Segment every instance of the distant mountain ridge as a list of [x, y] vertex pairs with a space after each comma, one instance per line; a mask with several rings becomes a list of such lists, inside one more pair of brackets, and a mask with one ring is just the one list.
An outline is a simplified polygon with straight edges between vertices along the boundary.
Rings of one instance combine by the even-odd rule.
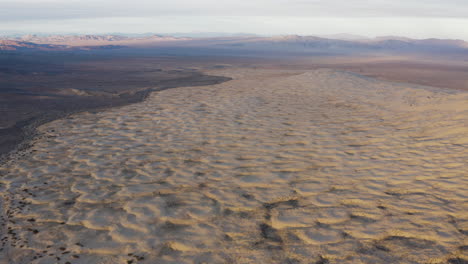
[[325, 51], [350, 53], [355, 52], [378, 52], [382, 51], [395, 52], [463, 52], [468, 51], [468, 43], [462, 40], [440, 39], [413, 39], [404, 37], [390, 36], [370, 38], [345, 34], [340, 34], [331, 39], [332, 35], [326, 37], [291, 35], [264, 37], [249, 35], [222, 37], [196, 38], [177, 37], [158, 35], [149, 35], [132, 37], [119, 35], [52, 35], [46, 36], [26, 35], [0, 41], [0, 50], [69, 50], [78, 49], [82, 50], [93, 49], [111, 49], [128, 47], [135, 48], [143, 47], [148, 48], [161, 46], [168, 47], [197, 47], [239, 50], [293, 52]]
[[115, 35], [68, 35], [70, 36], [64, 35], [39, 36], [37, 35], [24, 35], [19, 38], [20, 40], [34, 42], [32, 41], [39, 42], [59, 42], [75, 40], [76, 41], [117, 41], [126, 39], [127, 37]]
[[90, 46], [81, 46], [77, 47], [64, 45], [48, 44], [39, 44], [31, 42], [12, 40], [0, 40], [0, 51], [64, 51], [79, 50], [114, 49], [121, 48], [124, 46], [112, 45]]
[[55, 45], [42, 44], [38, 44], [34, 43], [21, 41], [11, 40], [0, 40], [0, 51], [5, 51], [26, 50], [60, 50], [66, 48], [66, 47]]
[[468, 51], [468, 43], [462, 40], [426, 39], [414, 39], [399, 37], [382, 37], [370, 39], [351, 40], [333, 39], [311, 36], [289, 35], [284, 36], [264, 37], [259, 37], [239, 39], [234, 39], [218, 43], [221, 46], [228, 46], [248, 49], [249, 48], [258, 49], [285, 50], [289, 49], [298, 51], [315, 50], [346, 51], [374, 51], [415, 52], [443, 52]]
[[168, 36], [155, 35], [139, 37], [130, 37], [119, 35], [52, 35], [48, 36], [28, 35], [23, 35], [25, 36], [18, 37], [14, 40], [30, 42], [38, 44], [52, 44], [74, 46], [93, 46], [110, 45], [108, 44], [117, 45], [124, 45], [155, 42], [189, 40], [189, 38], [180, 38]]

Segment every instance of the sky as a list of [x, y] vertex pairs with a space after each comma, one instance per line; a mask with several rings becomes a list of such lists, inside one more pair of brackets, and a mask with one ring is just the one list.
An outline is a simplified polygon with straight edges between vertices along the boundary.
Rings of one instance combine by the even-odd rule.
[[164, 34], [180, 32], [188, 33], [197, 32], [248, 33], [263, 35], [283, 35], [288, 34], [311, 35], [324, 35], [346, 33], [372, 37], [379, 36], [403, 36], [417, 38], [435, 38], [468, 39], [468, 0], [462, 0], [250, 0], [0, 0], [0, 33], [6, 34], [19, 33], [56, 33], [101, 34], [118, 32], [123, 33], [159, 33]]

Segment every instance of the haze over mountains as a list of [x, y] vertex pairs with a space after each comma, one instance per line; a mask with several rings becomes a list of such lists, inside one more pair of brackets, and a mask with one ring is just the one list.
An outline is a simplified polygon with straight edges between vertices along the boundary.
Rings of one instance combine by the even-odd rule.
[[110, 44], [124, 44], [128, 45], [158, 42], [165, 41], [174, 41], [189, 40], [189, 38], [181, 38], [169, 36], [164, 36], [156, 35], [137, 37], [130, 37], [122, 35], [56, 35], [44, 36], [30, 35], [26, 35], [19, 38], [18, 40], [36, 43], [39, 44], [57, 44], [73, 46], [79, 46], [83, 45], [96, 46]]
[[55, 44], [43, 44], [23, 41], [13, 40], [0, 40], [0, 51], [67, 51], [90, 50], [94, 50], [113, 49], [122, 48], [125, 46], [105, 45], [97, 45], [87, 46], [83, 45], [79, 46], [61, 45]]
[[184, 38], [168, 37], [155, 35], [142, 37], [130, 37], [118, 35], [55, 35], [43, 36], [30, 34], [17, 37], [0, 39], [0, 50], [23, 50], [27, 49], [32, 50], [80, 50], [103, 48], [122, 48], [126, 46], [144, 45], [166, 41], [187, 40], [190, 39]]
[[27, 35], [0, 39], [0, 50], [79, 50], [102, 49], [131, 48], [152, 48], [163, 47], [196, 48], [211, 48], [244, 51], [253, 51], [260, 50], [264, 51], [294, 53], [324, 51], [341, 53], [368, 52], [398, 52], [447, 53], [468, 52], [468, 43], [462, 40], [440, 39], [414, 39], [394, 36], [369, 38], [347, 34], [340, 34], [321, 37], [292, 35], [267, 37], [247, 35], [242, 35], [215, 37], [200, 37], [196, 38], [155, 35], [133, 37], [121, 35], [50, 35], [46, 36], [34, 35]]

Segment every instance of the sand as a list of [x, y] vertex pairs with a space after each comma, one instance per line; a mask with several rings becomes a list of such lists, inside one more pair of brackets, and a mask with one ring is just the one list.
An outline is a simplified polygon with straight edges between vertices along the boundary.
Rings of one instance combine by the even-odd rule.
[[210, 86], [177, 88], [154, 93], [144, 102], [96, 113], [81, 113], [40, 126], [41, 134], [25, 156], [1, 168], [0, 188], [3, 202], [3, 218], [0, 263], [318, 263], [460, 263], [468, 259], [468, 180], [466, 176], [468, 155], [468, 93], [406, 84], [390, 83], [339, 71], [324, 69], [306, 72], [297, 71], [229, 69], [208, 72], [217, 75], [232, 77], [232, 81]]

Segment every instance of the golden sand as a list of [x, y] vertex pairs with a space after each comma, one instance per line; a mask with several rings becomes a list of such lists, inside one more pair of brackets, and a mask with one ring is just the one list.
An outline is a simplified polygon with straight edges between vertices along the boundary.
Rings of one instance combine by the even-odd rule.
[[145, 102], [97, 113], [82, 113], [41, 126], [42, 136], [36, 140], [28, 155], [1, 168], [0, 188], [4, 206], [4, 232], [0, 254], [1, 263], [340, 263], [443, 263], [467, 258], [468, 212], [468, 93], [379, 81], [343, 72], [323, 69], [304, 73], [291, 71], [230, 69], [210, 73], [233, 77], [234, 81], [212, 86], [171, 89], [152, 94]]

